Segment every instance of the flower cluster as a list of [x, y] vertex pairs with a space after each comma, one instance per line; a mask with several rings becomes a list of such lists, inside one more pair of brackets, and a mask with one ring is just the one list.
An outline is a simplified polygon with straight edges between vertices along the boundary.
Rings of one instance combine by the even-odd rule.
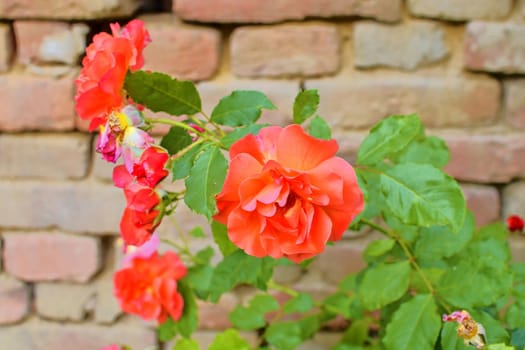
[[476, 322], [470, 315], [467, 311], [463, 310], [459, 311], [455, 311], [449, 315], [443, 315], [443, 321], [446, 322], [454, 322], [454, 321], [458, 323], [457, 331], [457, 335], [464, 340], [465, 345], [471, 345], [476, 346], [477, 349], [483, 349], [485, 344], [484, 340], [486, 337], [485, 329], [481, 324]]

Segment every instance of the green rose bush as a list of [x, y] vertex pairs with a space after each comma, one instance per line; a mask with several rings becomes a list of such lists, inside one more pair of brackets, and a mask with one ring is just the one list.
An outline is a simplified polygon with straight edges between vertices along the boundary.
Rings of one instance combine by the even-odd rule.
[[[228, 315], [233, 327], [218, 334], [209, 349], [295, 349], [335, 318], [347, 320], [347, 326], [334, 350], [383, 349], [391, 350], [460, 349], [523, 349], [525, 345], [525, 264], [512, 262], [507, 241], [508, 229], [502, 222], [477, 229], [458, 183], [441, 170], [450, 157], [444, 141], [426, 133], [417, 115], [399, 115], [386, 118], [373, 127], [360, 146], [354, 166], [337, 156], [338, 146], [327, 123], [317, 113], [319, 98], [316, 90], [300, 91], [295, 100], [292, 125], [284, 127], [257, 123], [262, 111], [277, 108], [259, 91], [235, 91], [221, 100], [210, 113], [202, 109], [201, 98], [193, 83], [172, 78], [162, 73], [142, 71], [144, 47], [152, 40], [142, 22], [135, 19], [122, 28], [117, 23], [111, 26], [112, 33], [98, 33], [87, 49], [77, 81], [76, 110], [82, 118], [90, 121], [90, 129], [99, 133], [96, 149], [104, 159], [115, 164], [113, 181], [126, 197], [120, 228], [125, 254], [120, 268], [114, 275], [114, 291], [123, 311], [157, 323], [160, 341], [173, 341], [173, 350], [200, 349], [192, 335], [198, 325], [197, 300], [217, 302], [223, 294], [245, 284], [260, 290], [247, 304], [238, 306]], [[385, 236], [370, 243], [363, 252], [366, 268], [341, 280], [336, 291], [321, 301], [271, 279], [275, 266], [299, 264], [304, 268], [331, 244], [337, 244], [345, 232], [360, 230], [367, 225]], [[159, 237], [155, 230], [163, 219], [171, 215], [181, 201], [208, 220], [218, 249], [207, 247], [194, 254], [186, 245]], [[158, 144], [148, 133], [154, 124], [168, 124], [170, 129]], [[249, 330], [259, 334], [257, 344], [249, 344], [239, 332]], [[165, 188], [166, 182], [183, 180], [185, 189], [175, 192]], [[511, 217], [508, 228], [522, 231], [524, 222], [518, 217]], [[204, 236], [205, 229], [197, 228], [188, 233], [194, 240]], [[158, 247], [162, 240], [173, 249], [160, 254]], [[276, 292], [287, 294], [288, 300], [280, 303], [274, 296]], [[223, 256], [217, 264], [210, 263], [216, 250]], [[105, 349], [126, 349], [125, 345], [113, 344]], [[170, 117], [145, 117], [159, 111]]]

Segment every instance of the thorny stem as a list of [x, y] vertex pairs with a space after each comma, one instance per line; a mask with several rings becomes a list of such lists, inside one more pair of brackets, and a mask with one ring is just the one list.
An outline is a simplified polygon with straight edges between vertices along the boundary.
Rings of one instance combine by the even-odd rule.
[[[360, 221], [370, 227], [384, 234], [389, 237], [393, 238], [402, 248], [409, 261], [423, 281], [423, 282], [430, 293], [437, 298], [438, 298], [437, 292], [428, 279], [417, 262], [415, 257], [406, 243], [398, 233], [393, 230], [384, 227], [374, 222], [367, 219], [361, 218]], [[444, 301], [440, 300], [441, 303], [447, 312], [450, 312], [450, 308]]]
[[[216, 144], [221, 148], [222, 146], [219, 140], [220, 136], [206, 128], [204, 125], [198, 125], [206, 131], [204, 132], [200, 132], [190, 125], [174, 120], [166, 118], [145, 118], [146, 123], [150, 124], [154, 123], [163, 124], [180, 127], [193, 133], [198, 134], [200, 138], [206, 139], [211, 141]], [[197, 124], [203, 124], [193, 119], [191, 120], [197, 122]]]

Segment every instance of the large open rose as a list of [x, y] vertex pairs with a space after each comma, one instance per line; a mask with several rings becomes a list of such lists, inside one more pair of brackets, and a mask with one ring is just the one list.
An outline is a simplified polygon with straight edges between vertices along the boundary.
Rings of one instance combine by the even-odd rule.
[[335, 156], [339, 146], [335, 140], [320, 140], [307, 135], [299, 125], [292, 125], [285, 128], [273, 126], [262, 129], [257, 136], [249, 135], [233, 144], [230, 150], [231, 163], [222, 192], [216, 198], [219, 212], [214, 218], [227, 226], [229, 239], [248, 254], [259, 257], [270, 256], [275, 258], [286, 257], [298, 263], [323, 251], [327, 241], [339, 240], [352, 220], [364, 207], [363, 195], [358, 185], [354, 170], [344, 159]]

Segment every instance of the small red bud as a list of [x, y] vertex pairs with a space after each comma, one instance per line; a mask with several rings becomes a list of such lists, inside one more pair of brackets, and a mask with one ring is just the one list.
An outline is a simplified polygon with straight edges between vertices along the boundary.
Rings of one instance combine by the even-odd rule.
[[507, 218], [507, 226], [508, 230], [512, 232], [517, 231], [523, 232], [524, 227], [525, 223], [522, 217], [518, 215], [512, 215]]

